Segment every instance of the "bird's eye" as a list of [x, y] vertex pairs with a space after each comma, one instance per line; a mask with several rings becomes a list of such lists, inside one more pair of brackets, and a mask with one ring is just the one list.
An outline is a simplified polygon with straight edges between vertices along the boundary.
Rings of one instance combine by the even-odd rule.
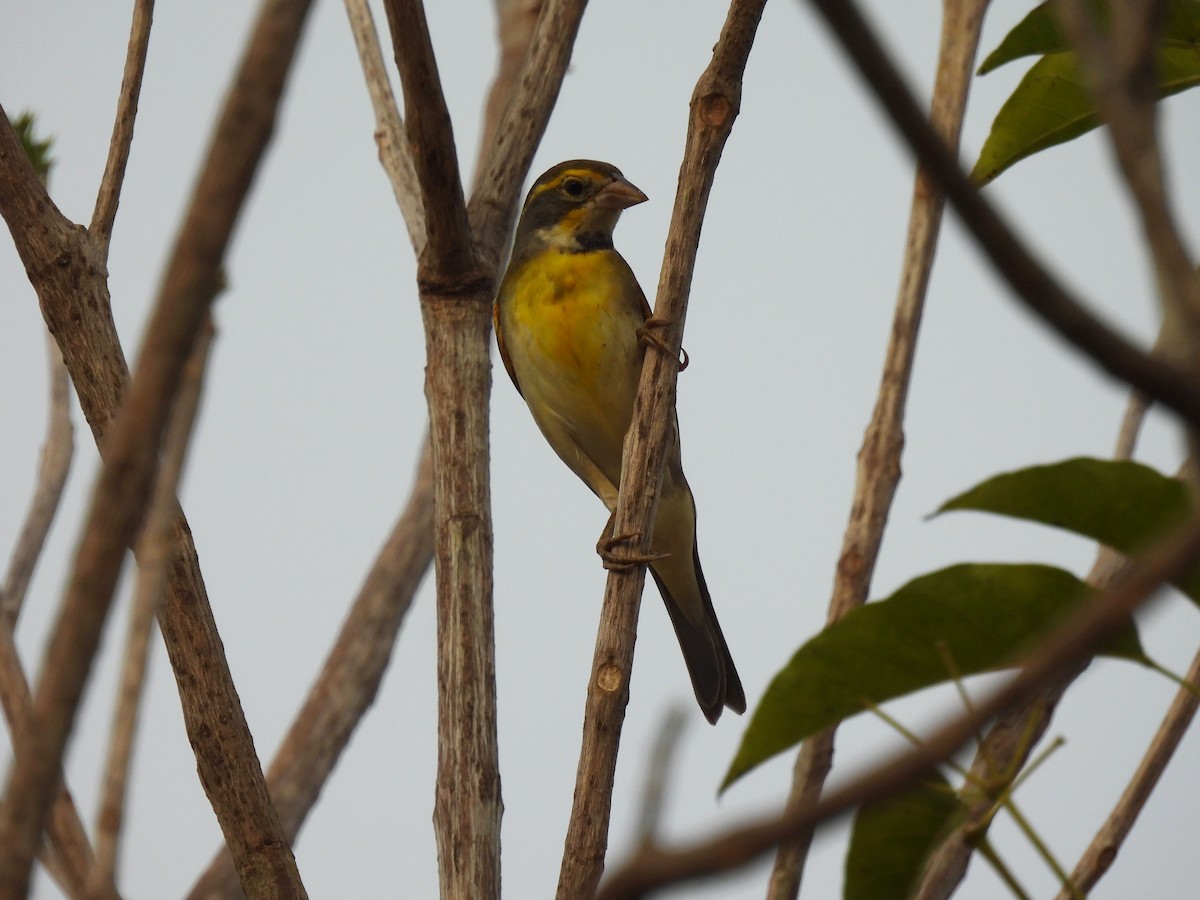
[[582, 196], [585, 190], [585, 186], [584, 181], [576, 177], [570, 177], [563, 180], [562, 187], [564, 193], [573, 198], [577, 198]]

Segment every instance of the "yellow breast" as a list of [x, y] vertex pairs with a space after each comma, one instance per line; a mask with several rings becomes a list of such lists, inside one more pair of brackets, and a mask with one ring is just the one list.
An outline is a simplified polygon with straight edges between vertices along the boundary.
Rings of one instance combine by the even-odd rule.
[[631, 417], [641, 367], [637, 330], [644, 320], [642, 295], [629, 268], [613, 250], [571, 254], [550, 249], [510, 269], [500, 289], [497, 320], [510, 369], [539, 427], [559, 455], [607, 502], [615, 499], [623, 438]]
[[624, 296], [625, 284], [615, 254], [602, 252], [586, 253], [566, 253], [550, 250], [522, 266], [505, 285], [503, 301], [504, 336], [516, 368], [545, 367], [557, 377], [567, 377], [600, 389], [593, 381], [627, 361], [627, 352], [639, 323], [628, 314], [637, 302]]

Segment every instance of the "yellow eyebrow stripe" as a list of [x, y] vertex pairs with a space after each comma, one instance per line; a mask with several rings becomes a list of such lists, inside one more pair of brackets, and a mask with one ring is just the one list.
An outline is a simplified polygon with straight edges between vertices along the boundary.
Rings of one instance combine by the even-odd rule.
[[565, 180], [572, 177], [582, 179], [586, 181], [594, 180], [596, 174], [593, 170], [580, 168], [581, 169], [570, 169], [562, 173], [553, 180], [544, 184], [535, 186], [529, 198], [531, 200], [544, 193], [559, 188]]

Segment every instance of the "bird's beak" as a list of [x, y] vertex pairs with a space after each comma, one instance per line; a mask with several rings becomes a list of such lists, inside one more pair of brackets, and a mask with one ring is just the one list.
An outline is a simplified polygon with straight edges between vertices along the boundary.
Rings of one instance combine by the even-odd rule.
[[623, 178], [617, 178], [599, 191], [594, 198], [595, 206], [602, 209], [619, 211], [646, 201], [648, 197], [638, 188]]

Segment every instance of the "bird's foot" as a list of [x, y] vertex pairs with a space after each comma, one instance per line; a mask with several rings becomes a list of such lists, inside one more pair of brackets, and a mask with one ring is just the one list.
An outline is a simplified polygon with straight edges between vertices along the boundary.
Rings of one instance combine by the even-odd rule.
[[603, 537], [597, 542], [596, 551], [601, 558], [603, 567], [607, 570], [627, 570], [643, 564], [649, 564], [666, 558], [671, 554], [665, 553], [656, 554], [652, 553], [644, 554], [632, 553], [625, 551], [617, 553], [615, 549], [618, 545], [623, 544], [641, 537], [640, 531], [625, 534]]
[[670, 323], [666, 320], [651, 316], [638, 328], [637, 333], [640, 342], [652, 347], [668, 356], [676, 359], [679, 371], [684, 371], [689, 363], [689, 357], [685, 349], [680, 348], [680, 356], [677, 357], [674, 351], [655, 330], [664, 328]]

